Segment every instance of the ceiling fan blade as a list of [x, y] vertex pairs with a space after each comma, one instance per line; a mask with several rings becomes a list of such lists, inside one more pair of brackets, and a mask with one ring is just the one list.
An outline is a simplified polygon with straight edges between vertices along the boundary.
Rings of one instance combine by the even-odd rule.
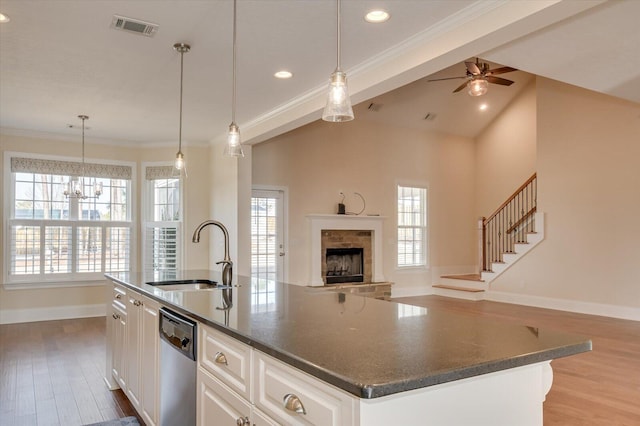
[[469, 72], [473, 75], [477, 75], [481, 74], [481, 71], [477, 64], [473, 62], [465, 62], [466, 67], [468, 71]]
[[498, 77], [490, 76], [486, 76], [486, 80], [491, 83], [507, 86], [509, 86], [514, 83], [513, 81], [506, 79]]
[[514, 71], [517, 71], [517, 69], [510, 67], [502, 67], [500, 68], [492, 69], [488, 71], [486, 75], [488, 76], [490, 75], [494, 75], [506, 73]]
[[469, 82], [466, 82], [464, 83], [454, 90], [453, 93], [456, 93], [460, 91], [466, 87], [468, 83]]
[[450, 80], [454, 79], [458, 79], [467, 78], [466, 76], [462, 76], [458, 77], [454, 77], [444, 78], [434, 79], [428, 80], [429, 82], [438, 81]]

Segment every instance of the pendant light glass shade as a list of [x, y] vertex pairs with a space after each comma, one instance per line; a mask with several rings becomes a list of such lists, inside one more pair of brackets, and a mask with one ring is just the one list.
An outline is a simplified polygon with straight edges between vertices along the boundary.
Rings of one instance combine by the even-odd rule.
[[234, 157], [244, 157], [244, 154], [240, 140], [240, 132], [239, 128], [235, 123], [231, 123], [229, 127], [227, 138], [227, 142], [224, 153], [225, 156]]
[[242, 147], [239, 128], [235, 122], [236, 108], [236, 53], [237, 49], [236, 34], [236, 29], [237, 1], [234, 0], [233, 7], [233, 57], [232, 61], [233, 65], [232, 77], [233, 75], [232, 90], [232, 121], [229, 127], [227, 137], [227, 143], [225, 147], [224, 155], [230, 157], [244, 157], [244, 153]]
[[173, 45], [174, 49], [181, 54], [180, 65], [180, 91], [179, 114], [179, 145], [178, 150], [174, 164], [175, 169], [179, 171], [183, 170], [185, 168], [185, 164], [184, 155], [181, 150], [181, 146], [182, 142], [181, 138], [182, 134], [182, 114], [183, 106], [182, 108], [183, 100], [183, 65], [184, 53], [190, 52], [190, 45], [183, 43], [177, 43]]
[[488, 81], [482, 77], [475, 77], [467, 83], [468, 93], [471, 96], [481, 96], [487, 93], [488, 89]]
[[331, 76], [329, 86], [327, 101], [324, 109], [322, 118], [324, 121], [335, 122], [340, 122], [353, 120], [354, 116], [348, 91], [346, 72], [345, 73], [337, 69]]
[[341, 44], [341, 29], [340, 0], [337, 0], [337, 66], [330, 78], [327, 100], [322, 117], [323, 121], [336, 122], [340, 122], [349, 121], [354, 119], [354, 114], [352, 108], [348, 89], [346, 72], [345, 74], [340, 68]]

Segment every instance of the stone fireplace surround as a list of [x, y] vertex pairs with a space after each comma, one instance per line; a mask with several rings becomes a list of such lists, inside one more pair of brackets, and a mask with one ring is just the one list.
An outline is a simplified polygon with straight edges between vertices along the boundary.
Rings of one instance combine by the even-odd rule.
[[[333, 214], [313, 214], [307, 216], [310, 224], [310, 269], [309, 286], [325, 286], [323, 266], [325, 259], [325, 254], [326, 247], [323, 247], [323, 231], [353, 231], [342, 234], [342, 237], [351, 234], [370, 241], [370, 266], [366, 265], [368, 261], [365, 247], [365, 281], [363, 284], [379, 282], [384, 282], [382, 249], [383, 237], [382, 229], [385, 217], [375, 216], [337, 215]], [[363, 241], [355, 241], [356, 246], [343, 239], [338, 247], [358, 246]], [[370, 231], [368, 233], [358, 231]]]

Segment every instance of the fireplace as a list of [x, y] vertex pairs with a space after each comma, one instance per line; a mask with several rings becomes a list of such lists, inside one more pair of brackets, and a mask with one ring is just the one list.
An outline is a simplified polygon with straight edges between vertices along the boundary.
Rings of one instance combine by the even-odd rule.
[[364, 284], [384, 282], [382, 252], [383, 233], [382, 232], [384, 217], [376, 216], [315, 214], [307, 216], [310, 224], [310, 271], [309, 284], [313, 286], [336, 285], [327, 282], [328, 273], [327, 264], [327, 249], [362, 249], [362, 267], [355, 275], [361, 274], [364, 279], [357, 281], [351, 278], [343, 282], [358, 282]]
[[326, 248], [326, 284], [350, 283], [355, 282], [364, 282], [364, 265], [363, 248]]

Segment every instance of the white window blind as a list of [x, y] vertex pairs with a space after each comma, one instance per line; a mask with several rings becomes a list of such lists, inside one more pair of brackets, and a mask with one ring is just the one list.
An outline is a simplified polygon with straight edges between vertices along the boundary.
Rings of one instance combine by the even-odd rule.
[[97, 180], [103, 184], [103, 194], [98, 198], [79, 199], [65, 197], [63, 192], [66, 183], [81, 173], [82, 164], [78, 162], [25, 157], [13, 154], [10, 158], [10, 169], [6, 173], [5, 188], [11, 195], [12, 200], [7, 221], [8, 231], [5, 235], [5, 245], [7, 252], [4, 257], [7, 285], [37, 284], [42, 285], [71, 284], [77, 281], [102, 280], [105, 272], [130, 270], [131, 252], [131, 166], [107, 164], [86, 164], [84, 177]]
[[181, 269], [182, 225], [182, 218], [181, 183], [179, 175], [176, 175], [174, 167], [170, 166], [147, 166], [145, 170], [146, 218], [144, 229], [144, 268], [148, 269], [169, 271]]

